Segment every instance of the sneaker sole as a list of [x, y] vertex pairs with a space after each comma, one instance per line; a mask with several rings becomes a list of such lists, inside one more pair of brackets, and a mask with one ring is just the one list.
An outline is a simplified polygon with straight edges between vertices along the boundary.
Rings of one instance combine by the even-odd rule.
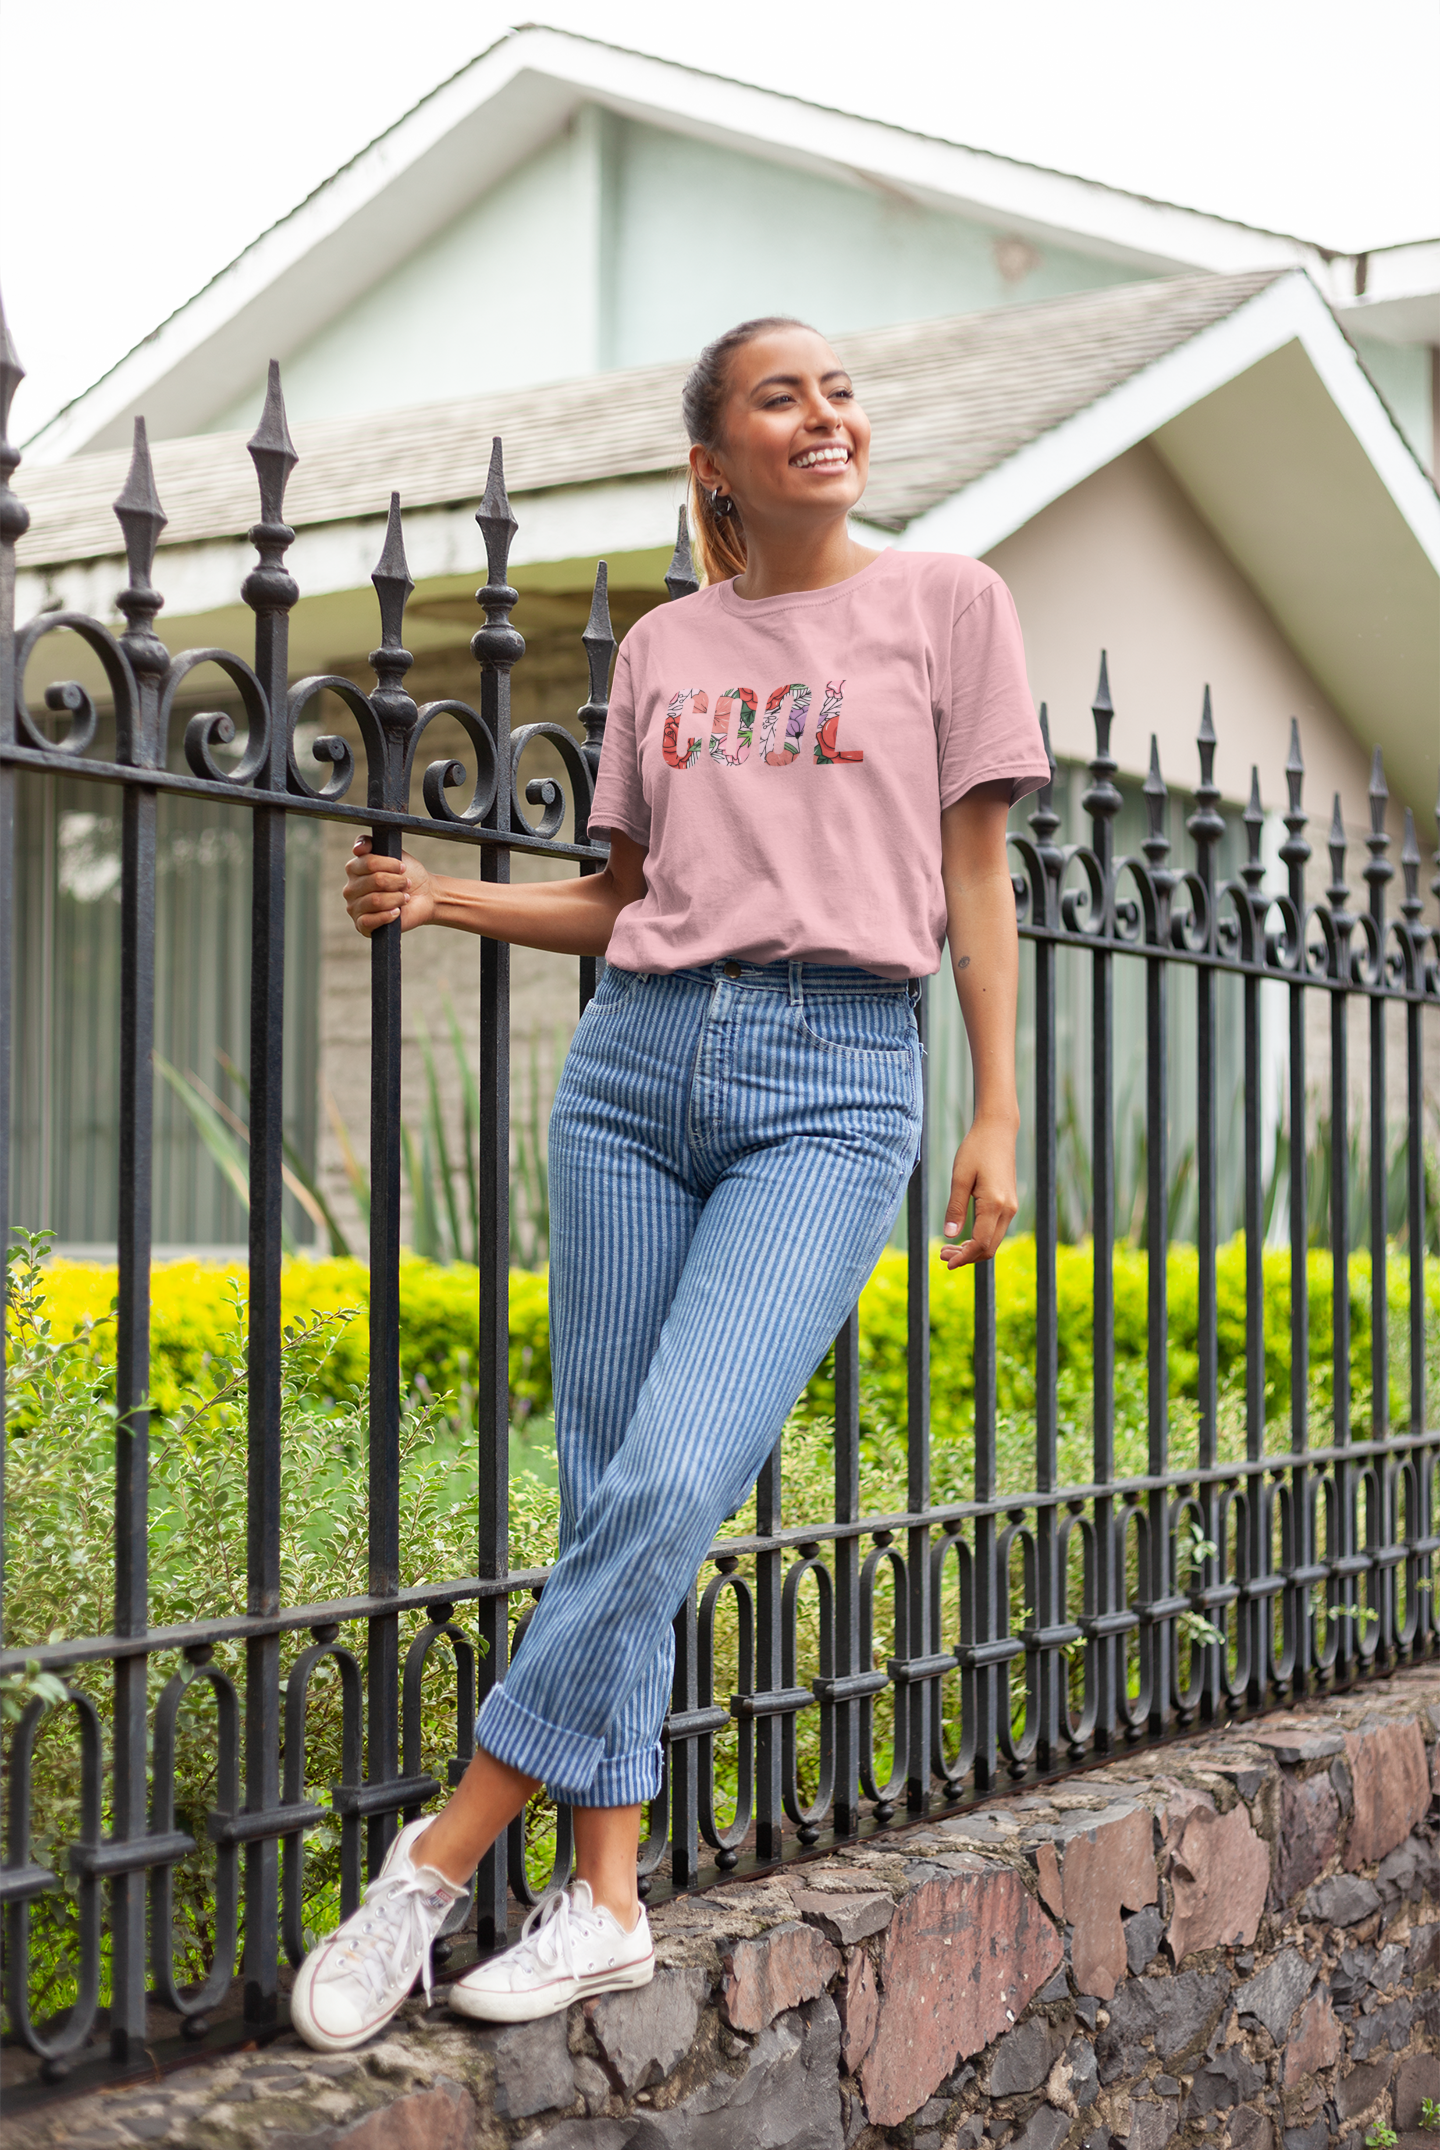
[[477, 2020], [501, 2023], [513, 2023], [537, 2020], [564, 2012], [573, 2003], [607, 1991], [637, 1989], [652, 1982], [656, 1961], [653, 1953], [636, 1963], [529, 1993], [490, 1993], [468, 1989], [460, 1982], [451, 1988], [447, 2002], [452, 2011]]

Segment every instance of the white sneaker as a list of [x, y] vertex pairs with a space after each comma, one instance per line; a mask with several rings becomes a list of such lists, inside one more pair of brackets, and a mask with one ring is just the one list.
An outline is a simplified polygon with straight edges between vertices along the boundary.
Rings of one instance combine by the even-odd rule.
[[330, 2053], [353, 2048], [382, 2029], [398, 2012], [420, 1974], [428, 2006], [431, 1986], [430, 1949], [456, 1904], [468, 1895], [430, 1867], [414, 1867], [409, 1851], [431, 1818], [425, 1816], [401, 1829], [357, 1910], [307, 1956], [292, 1988], [291, 2025], [312, 2048]]
[[528, 1915], [519, 1941], [502, 1954], [462, 1975], [449, 1989], [449, 2006], [460, 2013], [487, 2021], [511, 2023], [532, 2020], [562, 2012], [575, 2000], [609, 1990], [636, 1988], [649, 1984], [654, 1972], [654, 1950], [647, 1915], [642, 1905], [635, 1927], [627, 1933], [608, 1909], [594, 1904], [588, 1883], [580, 1880], [549, 1896]]

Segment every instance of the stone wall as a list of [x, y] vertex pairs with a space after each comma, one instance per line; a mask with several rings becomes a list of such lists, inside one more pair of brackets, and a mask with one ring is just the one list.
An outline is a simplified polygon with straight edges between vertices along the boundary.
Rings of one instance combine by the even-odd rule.
[[1440, 1670], [1420, 1670], [1233, 1729], [1218, 1730], [954, 1817], [887, 1834], [756, 1882], [737, 1882], [660, 1906], [654, 1916], [660, 1969], [647, 1990], [602, 1998], [543, 2024], [484, 2033], [417, 2003], [365, 2053], [321, 2061], [290, 2038], [135, 2089], [91, 2097], [9, 2126], [11, 2145], [158, 2143], [199, 2150], [290, 2144], [296, 2150], [742, 2150], [1062, 2150], [1189, 2150], [1206, 2143], [1242, 2150], [1359, 2150], [1376, 2122], [1419, 2150], [1424, 2100], [1440, 2098], [1440, 1766]]

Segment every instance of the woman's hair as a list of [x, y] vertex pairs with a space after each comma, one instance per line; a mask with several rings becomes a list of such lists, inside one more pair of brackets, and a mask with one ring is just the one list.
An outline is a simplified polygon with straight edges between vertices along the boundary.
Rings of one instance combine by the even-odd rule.
[[[688, 376], [682, 394], [682, 413], [690, 441], [714, 451], [720, 446], [722, 411], [729, 384], [730, 362], [734, 353], [759, 335], [783, 328], [806, 328], [810, 325], [788, 316], [766, 316], [744, 321], [706, 345]], [[699, 483], [692, 468], [689, 481], [690, 529], [705, 583], [728, 579], [742, 572], [747, 564], [747, 546], [738, 506], [728, 495], [728, 512], [717, 512], [712, 495]]]

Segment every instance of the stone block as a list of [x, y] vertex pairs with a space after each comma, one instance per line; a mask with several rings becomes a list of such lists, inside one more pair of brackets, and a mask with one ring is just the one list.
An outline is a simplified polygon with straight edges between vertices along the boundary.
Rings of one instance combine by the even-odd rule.
[[1163, 1933], [1163, 1916], [1158, 1905], [1150, 1905], [1138, 1911], [1124, 1921], [1127, 1968], [1131, 1976], [1138, 1976], [1150, 1963], [1158, 1951]]
[[1061, 1865], [1065, 1916], [1071, 1927], [1071, 1967], [1078, 1990], [1108, 2002], [1127, 1968], [1122, 1910], [1136, 1911], [1156, 1901], [1157, 1889], [1152, 1817], [1147, 1809], [1139, 1807], [1093, 1817], [1073, 1817], [1065, 1835]]
[[1240, 2047], [1231, 2047], [1214, 2054], [1195, 2072], [1185, 2108], [1186, 2122], [1198, 2116], [1228, 2110], [1264, 2089], [1265, 2071], [1251, 2062]]
[[886, 1929], [894, 1913], [894, 1901], [886, 1892], [842, 1893], [834, 1891], [811, 1891], [797, 1885], [791, 1890], [795, 1907], [804, 1921], [817, 1927], [833, 1944], [852, 1945]]
[[1282, 2140], [1285, 2150], [1327, 2150], [1330, 2138], [1327, 2124], [1323, 2116], [1306, 2126], [1284, 2129]]
[[1226, 2128], [1226, 2138], [1231, 2150], [1273, 2150], [1274, 2132], [1270, 2119], [1252, 2106], [1240, 2105], [1229, 2115]]
[[566, 2020], [564, 2015], [514, 2026], [494, 2035], [491, 2045], [496, 2067], [495, 2109], [503, 2118], [520, 2119], [542, 2111], [570, 2106], [575, 2096], [573, 2070], [567, 2042]]
[[723, 2073], [673, 2107], [630, 2119], [624, 2150], [844, 2150], [845, 2130], [839, 2086], [839, 2019], [834, 2003], [827, 1994], [777, 2017], [751, 2046], [745, 2071], [739, 2079]]
[[602, 1995], [586, 2005], [585, 2013], [604, 2056], [610, 2064], [626, 2096], [665, 2080], [692, 2046], [708, 1985], [701, 1970], [659, 1970], [647, 1987]]
[[1313, 1922], [1347, 1927], [1357, 1924], [1381, 1908], [1381, 1900], [1375, 1887], [1362, 1877], [1337, 1874], [1310, 1886], [1305, 1899], [1305, 1916]]
[[1414, 1831], [1379, 1863], [1377, 1886], [1386, 1908], [1393, 1908], [1401, 1901], [1415, 1902], [1424, 1895], [1440, 1896], [1440, 1852], [1429, 1837]]
[[872, 2044], [879, 2018], [879, 1996], [872, 1961], [863, 1950], [857, 1950], [847, 1965], [845, 1977], [838, 1990], [837, 1999], [841, 2028], [841, 2064], [846, 2073], [856, 2074]]
[[[570, 2117], [525, 2139], [525, 2150], [629, 2150], [635, 2139], [635, 2123], [633, 2119]], [[282, 2143], [278, 2150], [290, 2150]]]
[[1340, 1821], [1340, 1804], [1327, 1774], [1322, 1774], [1298, 1783], [1288, 1776], [1281, 1776], [1273, 1895], [1277, 1905], [1289, 1903], [1317, 1878], [1336, 1853]]
[[1177, 2132], [1178, 2122], [1178, 2100], [1137, 2097], [1131, 2099], [1128, 2150], [1163, 2150]]
[[1292, 2088], [1334, 2065], [1340, 2056], [1343, 2042], [1341, 2028], [1327, 1993], [1317, 1992], [1305, 2003], [1293, 2034], [1285, 2043], [1284, 2087]]
[[1265, 1905], [1270, 1883], [1270, 1848], [1254, 1829], [1243, 1804], [1221, 1816], [1208, 1806], [1193, 1810], [1172, 1842], [1170, 1872], [1175, 1906], [1166, 1934], [1175, 1963], [1194, 1951], [1253, 1942]]
[[1426, 1812], [1430, 1798], [1430, 1774], [1419, 1723], [1414, 1719], [1385, 1723], [1344, 1735], [1353, 1788], [1354, 1810], [1347, 1834], [1343, 1863], [1348, 1872], [1379, 1861], [1403, 1841]]
[[1015, 2020], [1064, 1959], [1060, 1937], [1014, 1870], [977, 1862], [967, 1871], [945, 1874], [918, 1887], [900, 1905], [884, 1941], [881, 2010], [875, 2037], [861, 2072], [870, 2121], [882, 2127], [895, 2126], [919, 2108], [951, 2071], [956, 2059], [979, 2052]]
[[1068, 2116], [1049, 2105], [1040, 2105], [1013, 2146], [1013, 2150], [1056, 2150], [1067, 2134], [1072, 2123]]
[[1266, 1968], [1236, 1989], [1235, 2004], [1241, 2014], [1253, 2017], [1263, 2024], [1276, 2046], [1281, 2044], [1298, 2007], [1314, 1981], [1315, 1971], [1294, 1948], [1286, 1948]]
[[1366, 2060], [1387, 2044], [1391, 2052], [1398, 2052], [1408, 2043], [1415, 2012], [1413, 1999], [1408, 1995], [1359, 2018], [1355, 2024], [1352, 2036], [1352, 2053], [1357, 2060]]
[[1349, 2119], [1368, 2110], [1382, 2095], [1389, 2084], [1393, 2064], [1388, 2054], [1374, 2062], [1354, 2067], [1339, 2079], [1335, 2092], [1335, 2102], [1341, 2119]]
[[1421, 2128], [1423, 2102], [1428, 2099], [1440, 2105], [1440, 2057], [1424, 2052], [1407, 2056], [1400, 2062], [1395, 2075], [1393, 2091], [1394, 2124], [1397, 2129], [1408, 2130]]
[[1440, 1967], [1440, 1923], [1434, 1923], [1413, 1929], [1407, 1951], [1406, 1976], [1411, 1982]]
[[1044, 2016], [1038, 2016], [1017, 2025], [998, 2039], [985, 2080], [986, 2094], [993, 2099], [1025, 2094], [1039, 2089], [1045, 2081], [1064, 2044], [1063, 2036]]
[[1098, 2073], [1093, 2044], [1087, 2037], [1079, 2036], [1072, 2039], [1065, 2052], [1065, 2064], [1069, 2079], [1068, 2086], [1076, 2105], [1083, 2110], [1092, 2104], [1098, 2094]]
[[735, 2029], [753, 2033], [763, 2031], [778, 2014], [819, 1996], [842, 1968], [842, 1959], [832, 1944], [813, 1927], [794, 1920], [731, 1945], [722, 1956], [724, 1975], [720, 2006], [726, 2018]]
[[1106, 2086], [1143, 2070], [1150, 2045], [1162, 2060], [1176, 2060], [1200, 2044], [1210, 2033], [1233, 1983], [1226, 1970], [1206, 1972], [1192, 1971], [1171, 1978], [1128, 1981], [1118, 1990], [1110, 2007], [1110, 2022], [1095, 2038], [1100, 2082]]
[[472, 2150], [476, 2139], [475, 2109], [468, 2093], [458, 2085], [444, 2082], [406, 2094], [333, 2136], [334, 2150]]
[[1278, 1763], [1291, 1768], [1316, 1760], [1325, 1759], [1344, 1753], [1344, 1739], [1339, 1727], [1321, 1718], [1300, 1715], [1295, 1717], [1268, 1719], [1259, 1730], [1246, 1730], [1247, 1742], [1267, 1748]]

